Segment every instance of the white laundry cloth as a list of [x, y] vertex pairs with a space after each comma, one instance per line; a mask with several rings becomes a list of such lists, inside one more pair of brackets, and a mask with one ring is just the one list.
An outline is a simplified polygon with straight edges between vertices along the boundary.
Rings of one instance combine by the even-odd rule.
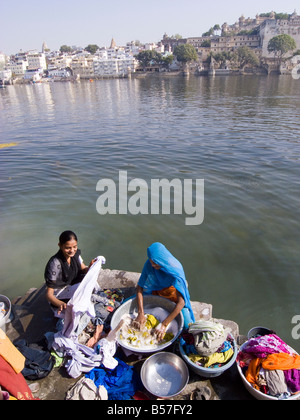
[[67, 393], [66, 400], [108, 400], [108, 395], [107, 391], [103, 385], [99, 386], [98, 388], [92, 380], [88, 378], [82, 377]]
[[111, 341], [105, 338], [101, 339], [98, 343], [97, 349], [99, 353], [102, 357], [102, 363], [105, 367], [109, 369], [113, 369], [118, 365], [118, 361], [113, 357], [115, 355], [117, 347], [116, 345], [116, 341], [115, 340]]
[[112, 344], [107, 345], [104, 341], [99, 347], [100, 353], [97, 353], [98, 345], [93, 349], [86, 346], [78, 342], [77, 328], [82, 314], [88, 314], [91, 318], [95, 316], [94, 304], [92, 303], [91, 298], [93, 291], [98, 288], [98, 276], [102, 266], [105, 262], [105, 257], [98, 257], [80, 284], [67, 306], [64, 319], [64, 327], [62, 331], [55, 334], [52, 346], [55, 351], [70, 357], [65, 367], [69, 375], [74, 378], [79, 377], [81, 373], [88, 372], [102, 363], [107, 363], [109, 367], [116, 364], [112, 361], [115, 350]]
[[80, 318], [83, 314], [87, 313], [91, 318], [95, 318], [95, 311], [93, 302], [91, 300], [92, 295], [95, 288], [98, 289], [98, 276], [102, 266], [106, 261], [104, 257], [100, 256], [96, 260], [87, 273], [77, 289], [74, 294], [72, 298], [68, 303], [65, 313], [64, 330], [63, 328], [62, 334], [66, 337], [70, 338], [74, 337], [76, 329], [79, 323]]

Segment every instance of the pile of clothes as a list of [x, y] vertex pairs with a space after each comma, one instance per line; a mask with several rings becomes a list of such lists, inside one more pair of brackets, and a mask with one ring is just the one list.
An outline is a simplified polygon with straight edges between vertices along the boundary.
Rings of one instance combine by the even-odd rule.
[[181, 346], [186, 354], [192, 362], [199, 366], [207, 368], [216, 368], [221, 366], [230, 361], [234, 353], [234, 343], [229, 331], [221, 323], [210, 320], [209, 321], [203, 320], [199, 320], [189, 325], [189, 328], [187, 333], [182, 334], [181, 341]]
[[143, 387], [140, 376], [133, 366], [128, 365], [122, 360], [117, 358], [118, 365], [113, 369], [109, 369], [102, 365], [85, 374], [67, 393], [66, 400], [131, 400], [137, 392]]
[[103, 326], [104, 331], [109, 331], [110, 327], [111, 316], [114, 310], [118, 308], [122, 303], [124, 299], [124, 293], [119, 289], [106, 289], [102, 290], [95, 290], [91, 297], [91, 301], [93, 302], [94, 306], [95, 313], [95, 317], [91, 318], [87, 313], [82, 315], [77, 328], [78, 338], [79, 343], [86, 345], [90, 339], [95, 333], [97, 326]]
[[243, 346], [237, 357], [237, 361], [248, 382], [257, 390], [265, 394], [281, 399], [286, 399], [300, 391], [300, 356], [279, 337], [275, 333], [262, 336], [254, 337], [247, 341]]

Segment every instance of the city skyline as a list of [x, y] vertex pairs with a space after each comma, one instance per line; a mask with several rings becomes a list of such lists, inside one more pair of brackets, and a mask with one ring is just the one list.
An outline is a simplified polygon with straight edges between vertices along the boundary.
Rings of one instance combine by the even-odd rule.
[[99, 0], [87, 0], [83, 3], [76, 0], [66, 0], [62, 2], [55, 0], [45, 6], [35, 0], [31, 2], [29, 8], [27, 3], [19, 0], [12, 3], [7, 0], [3, 0], [1, 11], [2, 19], [0, 30], [0, 51], [8, 55], [27, 50], [40, 50], [44, 41], [51, 50], [58, 50], [62, 44], [85, 47], [89, 44], [96, 44], [100, 47], [109, 47], [112, 37], [120, 47], [128, 42], [138, 40], [143, 43], [160, 41], [165, 33], [171, 36], [177, 34], [187, 37], [200, 36], [215, 24], [221, 25], [225, 22], [232, 25], [242, 15], [253, 18], [258, 14], [273, 11], [292, 14], [297, 7], [295, 0], [266, 0], [262, 3], [257, 0], [248, 3], [232, 0], [225, 2], [219, 0], [209, 3], [199, 0], [187, 0], [183, 3], [176, 0], [153, 0], [148, 6], [136, 0], [115, 0], [109, 3]]

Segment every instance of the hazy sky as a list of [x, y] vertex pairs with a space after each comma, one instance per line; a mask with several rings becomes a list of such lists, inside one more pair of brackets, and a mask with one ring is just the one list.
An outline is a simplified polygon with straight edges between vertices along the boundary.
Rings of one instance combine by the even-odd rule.
[[28, 2], [23, 0], [0, 0], [0, 51], [6, 54], [12, 54], [22, 50], [36, 49], [40, 51], [44, 40], [51, 50], [59, 49], [63, 44], [85, 47], [89, 44], [96, 44], [101, 47], [109, 45], [113, 36], [118, 46], [137, 39], [143, 43], [160, 41], [165, 32], [169, 35], [179, 34], [185, 37], [200, 36], [212, 26], [226, 22], [231, 25], [242, 15], [253, 18], [258, 13], [274, 11], [291, 13], [297, 8], [298, 0], [250, 0], [246, 1], [232, 0], [152, 0], [148, 1], [140, 0], [55, 0], [46, 1], [32, 0]]

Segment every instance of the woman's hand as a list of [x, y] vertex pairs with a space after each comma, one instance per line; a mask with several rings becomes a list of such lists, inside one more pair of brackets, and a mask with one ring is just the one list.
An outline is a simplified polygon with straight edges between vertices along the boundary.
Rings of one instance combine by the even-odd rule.
[[55, 297], [54, 293], [54, 289], [47, 287], [46, 293], [46, 297], [49, 303], [58, 308], [57, 310], [59, 316], [67, 307], [67, 303], [60, 300]]
[[160, 323], [155, 329], [155, 333], [157, 337], [158, 341], [162, 341], [165, 335], [167, 327], [168, 326], [163, 323]]
[[96, 258], [94, 259], [93, 259], [90, 263], [88, 267], [89, 270], [91, 266], [96, 262], [97, 258]]
[[60, 315], [67, 307], [67, 303], [62, 301], [59, 301], [59, 305], [57, 306], [58, 308], [58, 315]]
[[143, 313], [139, 313], [136, 319], [135, 319], [133, 324], [135, 329], [141, 330], [144, 326], [146, 322], [146, 318], [144, 314]]

